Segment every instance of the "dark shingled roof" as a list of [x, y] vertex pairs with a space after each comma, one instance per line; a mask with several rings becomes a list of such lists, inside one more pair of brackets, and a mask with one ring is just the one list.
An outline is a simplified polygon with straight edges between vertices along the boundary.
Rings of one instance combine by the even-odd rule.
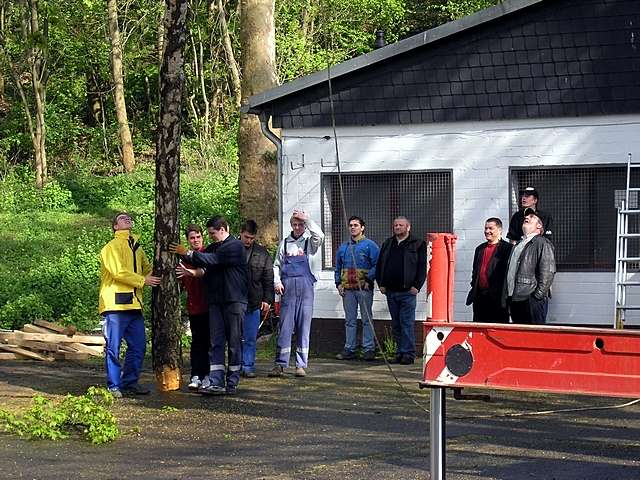
[[[450, 121], [511, 119], [634, 113], [640, 113], [640, 1], [634, 0], [508, 0], [501, 4], [345, 62], [330, 68], [336, 125], [412, 124]], [[325, 69], [250, 98], [245, 111], [272, 116], [274, 127], [295, 128], [331, 125], [327, 73]]]

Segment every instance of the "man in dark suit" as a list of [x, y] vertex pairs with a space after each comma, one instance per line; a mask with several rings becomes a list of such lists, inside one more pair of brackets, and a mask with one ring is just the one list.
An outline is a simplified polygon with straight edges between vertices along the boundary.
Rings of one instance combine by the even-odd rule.
[[492, 217], [485, 221], [484, 234], [487, 241], [479, 245], [475, 250], [470, 291], [467, 298], [466, 305], [473, 305], [473, 322], [508, 323], [509, 319], [508, 310], [502, 306], [502, 293], [512, 245], [502, 239], [502, 223], [500, 219]]

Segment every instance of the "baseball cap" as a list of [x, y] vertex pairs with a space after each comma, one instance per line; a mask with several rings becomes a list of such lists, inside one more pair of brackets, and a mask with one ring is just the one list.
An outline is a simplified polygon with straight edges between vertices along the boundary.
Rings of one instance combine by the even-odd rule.
[[537, 191], [534, 187], [529, 186], [524, 189], [520, 191], [520, 196], [524, 195], [529, 196], [534, 196], [537, 200], [539, 197], [539, 195]]

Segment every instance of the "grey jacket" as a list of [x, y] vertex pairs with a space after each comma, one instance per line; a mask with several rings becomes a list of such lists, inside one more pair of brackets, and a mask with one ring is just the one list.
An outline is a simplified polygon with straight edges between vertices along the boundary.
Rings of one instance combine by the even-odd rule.
[[[537, 234], [524, 248], [518, 260], [518, 265], [516, 270], [514, 290], [511, 301], [523, 301], [532, 296], [537, 299], [541, 300], [549, 296], [549, 292], [556, 270], [554, 249], [552, 243], [546, 238]], [[506, 305], [507, 296], [506, 277], [503, 292], [503, 305]]]

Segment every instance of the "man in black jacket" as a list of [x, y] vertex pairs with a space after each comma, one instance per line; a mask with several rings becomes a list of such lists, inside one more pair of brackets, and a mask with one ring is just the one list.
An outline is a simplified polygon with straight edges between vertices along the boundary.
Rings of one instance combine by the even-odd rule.
[[410, 233], [411, 225], [408, 219], [404, 217], [396, 217], [393, 223], [394, 236], [387, 239], [382, 245], [376, 269], [376, 278], [382, 294], [386, 295], [388, 306], [392, 321], [392, 333], [397, 345], [397, 353], [395, 361], [402, 364], [410, 364], [414, 362], [416, 350], [415, 343], [415, 322], [416, 296], [426, 280], [426, 245], [424, 240], [412, 237]]
[[524, 222], [522, 228], [524, 235], [521, 240], [512, 250], [508, 265], [503, 296], [503, 305], [508, 305], [513, 323], [530, 324], [544, 324], [546, 319], [546, 310], [549, 292], [556, 270], [554, 248], [550, 241], [541, 235], [545, 227], [536, 210], [526, 209], [524, 213]]
[[[203, 278], [209, 309], [209, 319], [211, 340], [210, 361], [210, 370], [208, 381], [204, 381], [200, 392], [207, 394], [235, 394], [239, 380], [242, 361], [242, 322], [247, 303], [248, 288], [247, 269], [244, 245], [237, 239], [229, 234], [228, 225], [223, 216], [215, 216], [208, 221], [206, 226], [212, 243], [202, 252], [188, 250], [182, 245], [172, 244], [169, 250], [183, 256], [184, 260], [197, 267], [205, 268], [205, 274]], [[225, 369], [225, 345], [228, 349], [228, 365]]]
[[514, 213], [510, 220], [508, 232], [506, 236], [514, 246], [522, 237], [522, 226], [524, 222], [524, 213], [526, 209], [531, 209], [537, 212], [537, 215], [541, 220], [544, 226], [542, 234], [552, 241], [552, 216], [548, 213], [543, 211], [538, 208], [539, 194], [537, 190], [533, 187], [527, 187], [520, 192], [520, 209]]
[[493, 217], [486, 220], [484, 230], [484, 234], [487, 241], [481, 244], [476, 248], [474, 256], [471, 284], [471, 289], [467, 297], [466, 305], [473, 305], [473, 322], [479, 322], [508, 323], [509, 317], [507, 309], [502, 306], [502, 294], [506, 272], [512, 245], [502, 239], [502, 221], [498, 218]]
[[257, 223], [253, 220], [247, 220], [241, 227], [240, 239], [244, 246], [248, 267], [248, 302], [243, 323], [243, 352], [242, 375], [247, 378], [252, 378], [256, 377], [255, 370], [256, 342], [261, 315], [266, 314], [274, 300], [273, 263], [271, 257], [265, 247], [255, 242], [258, 228]]

